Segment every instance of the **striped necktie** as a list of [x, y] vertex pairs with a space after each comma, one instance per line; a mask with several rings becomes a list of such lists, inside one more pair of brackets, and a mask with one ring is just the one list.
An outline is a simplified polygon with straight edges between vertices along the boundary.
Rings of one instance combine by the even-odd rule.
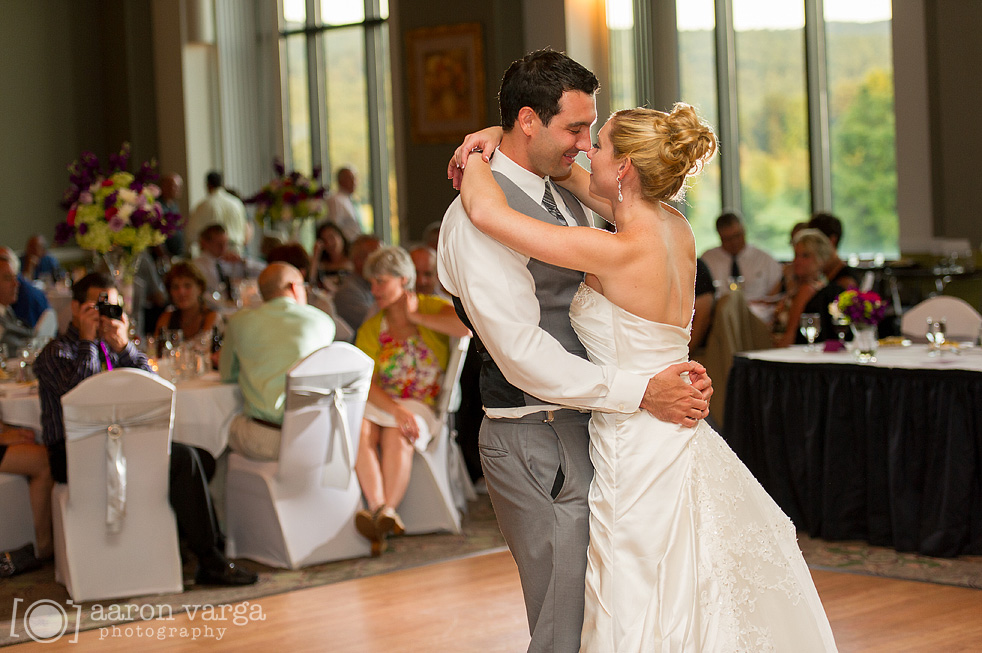
[[563, 226], [569, 226], [563, 215], [560, 211], [554, 198], [551, 188], [550, 182], [546, 180], [545, 187], [545, 192], [542, 201], [542, 206]]

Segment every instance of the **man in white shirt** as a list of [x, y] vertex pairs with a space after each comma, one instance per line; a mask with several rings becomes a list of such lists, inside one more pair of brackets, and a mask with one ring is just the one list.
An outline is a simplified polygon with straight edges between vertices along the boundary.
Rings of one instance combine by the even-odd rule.
[[363, 232], [360, 212], [356, 204], [353, 200], [353, 196], [357, 183], [355, 172], [350, 167], [341, 167], [337, 173], [337, 180], [338, 190], [330, 195], [327, 200], [328, 220], [338, 226], [349, 243], [354, 242]]
[[734, 284], [742, 282], [742, 291], [748, 302], [760, 301], [769, 295], [782, 276], [782, 266], [766, 252], [752, 245], [747, 245], [745, 230], [740, 218], [735, 212], [725, 212], [717, 219], [716, 228], [722, 245], [705, 251], [700, 258], [709, 268], [717, 289], [717, 298], [730, 292], [730, 280], [734, 279]]
[[[590, 363], [570, 324], [568, 307], [584, 275], [531, 260], [479, 232], [468, 219], [458, 197], [445, 213], [438, 249], [439, 280], [452, 295], [459, 314], [475, 332], [482, 361], [481, 392], [486, 414], [479, 436], [482, 464], [499, 525], [520, 570], [531, 636], [529, 651], [578, 652], [582, 622], [589, 512], [587, 496], [593, 473], [588, 450], [589, 409], [632, 414], [641, 407], [666, 420], [679, 423], [690, 408], [705, 416], [710, 387], [701, 366], [692, 368], [695, 386], [686, 385], [673, 368], [651, 379]], [[590, 130], [597, 117], [594, 95], [599, 86], [595, 75], [561, 53], [539, 50], [512, 64], [504, 76], [499, 95], [504, 136], [491, 164], [510, 206], [539, 219], [587, 226], [590, 212], [571, 195], [545, 178], [569, 174], [575, 155], [590, 148]], [[560, 216], [541, 204], [547, 189]]]
[[225, 190], [221, 173], [212, 170], [206, 177], [208, 197], [196, 206], [189, 221], [187, 232], [188, 243], [198, 239], [202, 231], [211, 224], [219, 224], [225, 229], [231, 249], [240, 254], [244, 253], [252, 233], [244, 204], [240, 199]]

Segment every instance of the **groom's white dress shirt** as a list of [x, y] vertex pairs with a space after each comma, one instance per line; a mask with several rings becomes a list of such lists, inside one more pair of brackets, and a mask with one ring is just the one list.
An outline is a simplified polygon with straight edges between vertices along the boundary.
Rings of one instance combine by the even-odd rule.
[[[609, 412], [634, 413], [639, 406], [649, 379], [608, 366], [598, 366], [566, 351], [559, 342], [539, 327], [540, 314], [532, 276], [527, 267], [529, 258], [503, 245], [479, 231], [469, 220], [458, 196], [448, 209], [441, 228], [438, 252], [438, 277], [448, 292], [460, 298], [466, 313], [482, 342], [509, 383], [543, 400], [544, 404], [486, 410], [488, 417], [517, 417], [539, 411], [568, 407]], [[539, 204], [545, 191], [545, 180], [518, 165], [498, 150], [492, 159], [491, 168], [507, 177]], [[575, 224], [559, 193], [553, 194], [568, 223]]]

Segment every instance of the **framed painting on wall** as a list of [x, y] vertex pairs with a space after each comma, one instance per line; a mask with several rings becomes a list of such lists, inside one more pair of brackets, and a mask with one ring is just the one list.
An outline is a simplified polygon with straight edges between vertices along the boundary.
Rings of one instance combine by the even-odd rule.
[[414, 143], [455, 143], [468, 133], [485, 127], [485, 98], [483, 48], [481, 26], [476, 22], [454, 25], [417, 29], [406, 32], [407, 64], [409, 86], [411, 137]]

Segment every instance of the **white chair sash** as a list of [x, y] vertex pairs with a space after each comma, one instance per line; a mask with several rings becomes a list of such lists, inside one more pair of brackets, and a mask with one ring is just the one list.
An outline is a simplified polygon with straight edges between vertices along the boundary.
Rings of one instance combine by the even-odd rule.
[[[67, 441], [75, 441], [99, 435], [105, 435], [106, 457], [106, 485], [107, 499], [106, 528], [109, 533], [118, 533], [122, 528], [126, 510], [127, 465], [123, 447], [123, 437], [129, 432], [154, 429], [168, 429], [172, 415], [170, 402], [164, 403], [158, 402], [127, 404], [123, 406], [91, 405], [76, 405], [63, 407]], [[110, 412], [107, 426], [107, 408]]]
[[334, 374], [316, 377], [304, 377], [301, 385], [292, 386], [289, 390], [287, 405], [289, 411], [305, 410], [329, 404], [332, 411], [332, 431], [328, 440], [321, 475], [321, 486], [326, 487], [347, 488], [354, 470], [356, 455], [352, 442], [346, 397], [361, 397], [363, 402], [367, 395], [371, 378], [370, 374], [357, 376]]

